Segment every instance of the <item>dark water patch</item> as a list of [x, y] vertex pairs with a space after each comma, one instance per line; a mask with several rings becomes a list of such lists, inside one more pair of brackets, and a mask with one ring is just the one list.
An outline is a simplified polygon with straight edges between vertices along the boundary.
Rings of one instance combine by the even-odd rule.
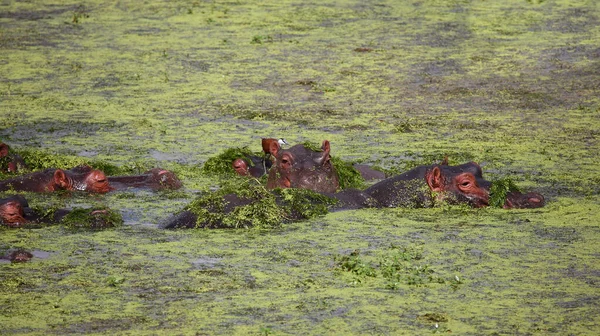
[[184, 66], [199, 72], [207, 72], [211, 69], [211, 65], [209, 62], [200, 60], [190, 60], [186, 59], [181, 61], [181, 62]]
[[426, 32], [417, 34], [414, 38], [413, 43], [416, 45], [422, 45], [437, 48], [446, 48], [457, 47], [469, 40], [472, 36], [471, 29], [463, 23], [454, 21], [455, 22], [444, 22], [435, 24]]
[[531, 28], [532, 31], [551, 31], [563, 33], [582, 33], [587, 32], [591, 33], [593, 28], [598, 26], [600, 23], [597, 12], [589, 8], [569, 8], [561, 12], [555, 13], [552, 18], [547, 20], [542, 24]]
[[[73, 120], [67, 122], [54, 120], [55, 119], [46, 118], [41, 120], [32, 122], [24, 122], [12, 127], [4, 129], [0, 129], [0, 137], [8, 137], [17, 143], [21, 142], [26, 145], [31, 146], [42, 143], [51, 139], [60, 139], [69, 136], [76, 136], [87, 137], [92, 136], [99, 132], [109, 131], [117, 129], [123, 126], [124, 124], [112, 121], [102, 122], [92, 122]], [[35, 136], [38, 134], [45, 134], [44, 140]]]
[[158, 27], [145, 27], [141, 28], [137, 28], [123, 31], [124, 34], [133, 34], [141, 36], [155, 36], [161, 34], [164, 30]]
[[32, 21], [43, 19], [49, 19], [65, 13], [67, 12], [76, 10], [79, 6], [69, 6], [65, 7], [53, 9], [43, 10], [30, 10], [14, 11], [0, 12], [0, 18], [6, 19], [23, 20], [27, 20]]
[[554, 227], [538, 226], [533, 229], [533, 233], [540, 238], [545, 239], [553, 240], [564, 243], [572, 243], [581, 240], [580, 234], [574, 228], [570, 227], [562, 228], [564, 227]]
[[556, 305], [561, 308], [568, 309], [580, 308], [585, 307], [589, 307], [593, 306], [596, 307], [600, 306], [600, 296], [588, 296], [586, 297], [581, 298], [574, 300], [562, 301], [557, 303]]
[[191, 260], [191, 262], [194, 268], [202, 270], [214, 269], [215, 268], [222, 265], [222, 258], [216, 258], [205, 256], [197, 258]]

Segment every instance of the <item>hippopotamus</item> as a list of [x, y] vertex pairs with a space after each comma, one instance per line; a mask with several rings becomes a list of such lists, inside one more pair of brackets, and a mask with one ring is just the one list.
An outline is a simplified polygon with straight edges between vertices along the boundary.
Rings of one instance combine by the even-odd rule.
[[16, 228], [21, 227], [25, 224], [29, 223], [46, 221], [49, 222], [57, 222], [59, 221], [70, 212], [62, 209], [54, 211], [51, 218], [45, 218], [32, 210], [24, 197], [20, 195], [14, 195], [0, 200], [0, 223], [1, 223], [9, 227]]
[[232, 166], [236, 173], [240, 176], [251, 176], [257, 178], [261, 177], [266, 174], [272, 165], [271, 160], [266, 159], [253, 155], [242, 158], [238, 158], [232, 162]]
[[[63, 209], [57, 209], [42, 215], [39, 214], [29, 207], [27, 200], [22, 195], [15, 195], [0, 200], [0, 223], [12, 228], [18, 228], [32, 224], [49, 224], [63, 222], [72, 214], [76, 214], [80, 217], [76, 218], [77, 223], [70, 225], [66, 225], [75, 228], [80, 228], [85, 227], [93, 229], [99, 229], [113, 227], [118, 223], [111, 215], [110, 210], [106, 209], [75, 209], [71, 210]], [[85, 218], [80, 216], [83, 212]]]
[[20, 249], [18, 250], [14, 250], [9, 252], [4, 255], [0, 256], [0, 259], [8, 260], [13, 263], [17, 263], [26, 262], [32, 259], [33, 258], [33, 254], [27, 251]]
[[[364, 190], [364, 193], [373, 198], [383, 207], [430, 207], [440, 200], [452, 204], [466, 204], [476, 207], [484, 207], [489, 205], [490, 190], [492, 183], [483, 178], [481, 168], [477, 163], [473, 162], [455, 166], [450, 166], [445, 159], [441, 164], [419, 166], [403, 174], [386, 179]], [[541, 194], [532, 192], [527, 194], [523, 194], [519, 192], [514, 191], [507, 193], [504, 208], [538, 208], [545, 204], [544, 198]]]
[[[270, 141], [270, 151], [275, 161], [269, 172], [267, 183], [267, 189], [288, 188], [308, 189], [313, 191], [325, 193], [334, 193], [339, 187], [338, 177], [330, 159], [330, 143], [326, 139], [322, 144], [321, 151], [314, 151], [301, 144], [283, 150], [277, 141]], [[163, 228], [195, 228], [197, 216], [187, 209], [169, 219]], [[223, 196], [225, 205], [223, 209], [218, 210], [224, 213], [228, 213], [241, 206], [249, 204], [252, 200], [233, 194]], [[238, 161], [242, 169], [247, 169]], [[280, 196], [277, 201], [282, 202]], [[206, 209], [211, 211], [214, 209]]]
[[0, 142], [0, 171], [12, 173], [20, 171], [28, 168], [21, 156], [17, 154], [10, 151], [10, 147], [7, 144]]
[[293, 146], [288, 149], [283, 149], [276, 143], [271, 143], [270, 148], [271, 155], [275, 158], [275, 162], [268, 175], [267, 186], [268, 189], [282, 188], [299, 188], [312, 190], [318, 192], [335, 192], [339, 187], [339, 182], [338, 177], [330, 159], [330, 141], [324, 140], [322, 144], [321, 151], [314, 151], [301, 144]]
[[431, 207], [438, 200], [445, 200], [451, 203], [466, 203], [476, 207], [488, 206], [489, 197], [489, 187], [491, 183], [485, 181], [481, 175], [481, 168], [476, 163], [468, 163], [460, 166], [434, 165], [419, 166], [407, 172], [384, 180], [364, 190], [366, 194], [376, 199], [381, 207]]
[[69, 170], [55, 169], [52, 168], [5, 180], [0, 182], [0, 191], [14, 190], [19, 191], [44, 192], [50, 192], [60, 190], [75, 190], [86, 191], [96, 193], [106, 193], [112, 189], [104, 172], [92, 168], [86, 165], [82, 165]]
[[[338, 201], [334, 203], [326, 202], [330, 210], [335, 211], [353, 209], [391, 207], [410, 207], [414, 208], [431, 207], [440, 202], [455, 204], [467, 204], [475, 208], [489, 206], [491, 182], [484, 179], [481, 167], [473, 162], [451, 167], [448, 163], [419, 166], [407, 172], [381, 181], [364, 190], [348, 189], [337, 192], [338, 183], [337, 176], [329, 161], [329, 141], [324, 141], [322, 146], [323, 152], [315, 152], [299, 144], [287, 150], [281, 150], [274, 144], [272, 148], [276, 161], [269, 173], [267, 189], [303, 187]], [[542, 195], [535, 193], [522, 194], [514, 191], [507, 193], [504, 208], [534, 208], [543, 206], [545, 201]], [[255, 200], [233, 194], [223, 196], [224, 205], [220, 207], [210, 207], [204, 210], [210, 213], [217, 212], [227, 214], [237, 210], [237, 208], [252, 204]], [[186, 210], [172, 217], [162, 228], [195, 228], [198, 216], [190, 210]], [[286, 200], [276, 195], [277, 205], [286, 206]]]
[[386, 174], [385, 173], [378, 170], [372, 168], [371, 166], [363, 164], [354, 164], [353, 166], [360, 174], [362, 178], [366, 181], [377, 180], [381, 180], [386, 178]]
[[154, 191], [168, 189], [175, 190], [182, 187], [182, 183], [173, 172], [160, 168], [153, 168], [140, 175], [110, 176], [108, 177], [108, 181], [112, 190], [121, 190], [129, 188], [148, 188]]

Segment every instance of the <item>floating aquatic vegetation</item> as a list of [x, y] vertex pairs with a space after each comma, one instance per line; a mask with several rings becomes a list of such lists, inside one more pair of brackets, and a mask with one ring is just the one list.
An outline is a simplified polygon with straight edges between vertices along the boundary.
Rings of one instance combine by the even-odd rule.
[[[203, 164], [202, 168], [202, 172], [206, 175], [235, 176], [235, 172], [232, 168], [232, 162], [239, 158], [246, 158], [252, 156], [257, 156], [262, 154], [252, 152], [246, 147], [241, 148], [237, 147], [235, 148], [230, 148], [226, 150], [222, 153], [216, 156], [210, 158]], [[246, 160], [251, 167], [255, 164], [250, 160]]]
[[255, 179], [241, 178], [235, 178], [227, 182], [217, 191], [208, 193], [191, 202], [186, 208], [197, 216], [197, 227], [210, 228], [248, 228], [253, 227], [263, 229], [269, 229], [279, 227], [283, 222], [310, 218], [326, 214], [328, 210], [328, 205], [334, 204], [336, 200], [306, 189], [277, 189], [269, 191]]
[[99, 230], [121, 226], [123, 222], [122, 216], [117, 212], [105, 207], [95, 207], [90, 209], [75, 209], [66, 215], [61, 221], [62, 224], [71, 229], [84, 229]]
[[504, 178], [497, 180], [493, 181], [490, 190], [489, 206], [494, 207], [503, 207], [506, 200], [507, 194], [510, 192], [520, 192], [519, 188], [518, 188], [510, 178]]

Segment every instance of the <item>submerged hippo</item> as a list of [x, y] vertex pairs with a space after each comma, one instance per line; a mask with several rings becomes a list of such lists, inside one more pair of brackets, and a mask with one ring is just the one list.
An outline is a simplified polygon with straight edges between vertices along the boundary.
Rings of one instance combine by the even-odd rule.
[[271, 160], [262, 158], [258, 156], [251, 155], [243, 158], [238, 158], [232, 162], [232, 166], [236, 173], [240, 176], [251, 176], [257, 178], [261, 177], [266, 174], [272, 165]]
[[272, 141], [270, 150], [271, 154], [275, 158], [275, 162], [269, 173], [267, 184], [267, 188], [271, 189], [278, 188], [296, 188], [307, 189], [319, 192], [335, 192], [339, 187], [339, 180], [330, 159], [330, 144], [328, 140], [324, 140], [321, 147], [322, 151], [315, 151], [308, 148], [301, 144], [293, 146], [288, 149], [283, 149], [276, 143]]
[[0, 172], [6, 172], [13, 173], [24, 170], [28, 169], [28, 168], [21, 156], [11, 151], [9, 146], [7, 144], [0, 142]]
[[32, 173], [14, 178], [0, 181], [0, 191], [13, 190], [20, 191], [43, 192], [50, 192], [60, 190], [75, 190], [86, 191], [96, 193], [106, 193], [112, 189], [104, 172], [92, 168], [86, 165], [82, 165], [68, 170], [56, 169], [47, 169], [43, 171]]
[[[430, 207], [438, 201], [444, 201], [451, 204], [466, 204], [476, 207], [484, 207], [489, 205], [490, 191], [492, 184], [483, 178], [481, 168], [477, 163], [472, 162], [452, 167], [446, 164], [422, 166], [417, 167], [405, 173], [384, 180], [366, 189], [364, 193], [373, 198], [383, 207]], [[527, 194], [513, 191], [507, 193], [504, 208], [538, 208], [545, 204], [544, 197], [540, 194], [532, 192]]]
[[140, 175], [110, 176], [108, 178], [109, 183], [112, 190], [121, 190], [129, 188], [146, 188], [157, 191], [167, 189], [175, 190], [180, 188], [184, 185], [182, 183], [173, 172], [160, 168], [154, 168]]
[[[476, 208], [489, 206], [491, 183], [483, 178], [481, 166], [473, 162], [455, 166], [440, 164], [419, 166], [405, 173], [381, 181], [364, 190], [348, 189], [336, 192], [339, 185], [335, 172], [329, 161], [329, 141], [323, 141], [323, 152], [314, 152], [301, 145], [294, 146], [289, 150], [275, 151], [276, 161], [269, 174], [268, 188], [303, 188], [310, 189], [337, 201], [335, 204], [326, 202], [330, 209], [335, 211], [351, 209], [389, 207], [408, 207], [417, 208], [434, 206], [438, 201], [453, 204], [467, 204]], [[518, 192], [507, 192], [504, 208], [535, 208], [543, 206], [545, 202], [543, 196], [537, 193], [522, 194]], [[204, 209], [209, 213], [231, 213], [239, 208], [252, 204], [255, 200], [234, 195], [224, 195], [225, 205], [221, 208]], [[187, 210], [172, 217], [162, 228], [196, 228], [198, 216], [191, 211]], [[277, 204], [286, 206], [285, 201], [276, 197]]]
[[22, 195], [16, 195], [6, 198], [0, 200], [0, 223], [11, 228], [20, 228], [26, 225], [43, 223], [48, 224], [62, 222], [64, 223], [72, 214], [76, 214], [75, 222], [67, 225], [76, 228], [86, 228], [99, 229], [113, 227], [118, 224], [118, 220], [111, 213], [109, 209], [76, 209], [72, 210], [62, 209], [57, 209], [52, 211], [47, 214], [40, 214], [31, 209], [27, 200]]

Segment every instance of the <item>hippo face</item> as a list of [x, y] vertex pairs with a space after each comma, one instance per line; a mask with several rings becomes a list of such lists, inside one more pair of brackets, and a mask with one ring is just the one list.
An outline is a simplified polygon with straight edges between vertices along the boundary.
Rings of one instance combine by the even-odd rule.
[[22, 196], [16, 195], [2, 200], [0, 200], [0, 222], [10, 227], [18, 227], [27, 222], [25, 216], [24, 207], [28, 206], [27, 202]]
[[314, 151], [302, 145], [296, 145], [283, 151], [277, 144], [271, 145], [271, 153], [275, 158], [275, 163], [269, 172], [267, 186], [269, 189], [280, 188], [298, 188], [309, 189], [318, 192], [335, 192], [339, 187], [339, 180], [330, 159], [330, 146], [329, 141], [325, 140], [322, 145], [322, 152]]
[[480, 166], [475, 163], [470, 163], [458, 166], [452, 166], [436, 165], [431, 169], [426, 172], [425, 179], [432, 192], [438, 193], [438, 198], [446, 201], [450, 203], [467, 203], [474, 207], [483, 207], [488, 205], [489, 199], [489, 182], [483, 179]]

